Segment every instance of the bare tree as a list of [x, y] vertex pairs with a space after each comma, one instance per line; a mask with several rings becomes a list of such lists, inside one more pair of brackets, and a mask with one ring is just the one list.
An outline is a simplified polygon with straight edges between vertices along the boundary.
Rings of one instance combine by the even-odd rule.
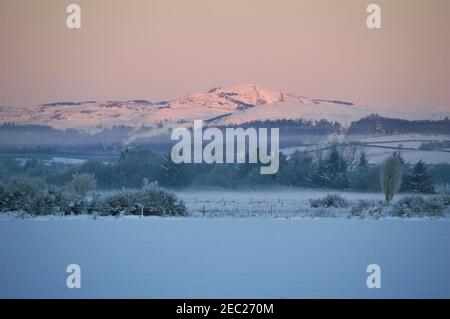
[[94, 190], [95, 190], [96, 186], [96, 180], [93, 174], [81, 173], [82, 174], [77, 173], [72, 175], [72, 179], [68, 184], [67, 186], [68, 190], [77, 195], [82, 196], [80, 197], [85, 197], [89, 191]]
[[380, 175], [380, 181], [381, 187], [385, 195], [386, 202], [390, 203], [393, 199], [394, 195], [400, 188], [402, 181], [403, 166], [400, 159], [398, 155], [394, 154], [385, 159], [382, 165]]

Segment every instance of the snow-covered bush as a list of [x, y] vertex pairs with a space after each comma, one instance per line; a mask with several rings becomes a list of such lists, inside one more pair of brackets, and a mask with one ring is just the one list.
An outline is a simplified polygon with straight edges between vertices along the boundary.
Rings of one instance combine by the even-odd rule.
[[125, 191], [119, 193], [108, 196], [104, 201], [104, 209], [101, 213], [106, 215], [110, 215], [117, 216], [121, 214], [137, 214], [139, 209], [139, 199], [136, 192]]
[[70, 200], [70, 196], [65, 192], [63, 188], [55, 186], [56, 185], [48, 185], [48, 195], [53, 197], [53, 202], [54, 206], [53, 211], [55, 213], [60, 213], [64, 214], [71, 213]]
[[0, 209], [3, 211], [24, 211], [31, 215], [41, 215], [52, 214], [62, 210], [67, 209], [67, 200], [62, 191], [55, 186], [49, 185], [41, 178], [33, 178], [21, 176], [17, 176], [10, 179], [6, 185], [0, 185]]
[[55, 214], [58, 210], [56, 202], [57, 200], [56, 196], [47, 190], [43, 190], [43, 191], [38, 193], [33, 196], [27, 204], [25, 211], [32, 215], [46, 215]]
[[362, 218], [367, 217], [372, 217], [377, 218], [381, 217], [385, 215], [385, 204], [376, 201], [370, 200], [359, 200], [350, 204], [350, 210], [349, 215], [350, 217], [357, 216]]
[[86, 196], [87, 192], [95, 187], [95, 180], [91, 174], [76, 174], [67, 188], [60, 188], [46, 183], [43, 179], [18, 176], [10, 179], [6, 185], [0, 182], [0, 210], [5, 211], [22, 211], [34, 215], [41, 215], [61, 213], [68, 214], [91, 214], [118, 215], [122, 214], [145, 215], [177, 216], [186, 214], [186, 208], [183, 202], [178, 200], [174, 194], [154, 184], [145, 183], [140, 191], [117, 193], [102, 199], [99, 194], [93, 194], [92, 199]]
[[105, 214], [107, 207], [105, 202], [102, 198], [99, 193], [94, 193], [89, 203], [87, 208], [87, 212], [88, 214], [101, 215]]
[[350, 205], [350, 215], [355, 216], [364, 216], [367, 211], [372, 207], [373, 207], [373, 202], [368, 200], [358, 200]]
[[313, 208], [344, 208], [348, 207], [348, 201], [343, 198], [337, 194], [329, 194], [325, 196], [326, 197], [315, 199], [309, 199], [310, 206]]
[[89, 203], [86, 198], [79, 196], [74, 196], [73, 194], [69, 194], [67, 198], [67, 204], [68, 208], [65, 212], [65, 213], [69, 213], [77, 215], [85, 214], [88, 213]]
[[446, 194], [445, 193], [440, 195], [443, 205], [447, 207], [450, 207], [450, 193]]
[[89, 202], [86, 197], [89, 192], [95, 190], [96, 186], [96, 180], [94, 174], [82, 173], [76, 173], [72, 175], [72, 180], [66, 184], [67, 197], [68, 203], [68, 208], [67, 212], [74, 214], [84, 214], [88, 213], [90, 208]]
[[427, 197], [419, 196], [411, 196], [405, 197], [398, 201], [394, 206], [392, 210], [392, 215], [402, 217], [435, 217], [444, 216], [446, 211], [446, 203], [443, 197], [439, 196]]
[[17, 177], [11, 178], [5, 186], [1, 194], [2, 198], [1, 200], [3, 208], [3, 210], [9, 210], [14, 211], [27, 210], [28, 207], [32, 199], [46, 191], [47, 186], [43, 179], [39, 178], [34, 178], [18, 176]]
[[7, 206], [5, 201], [6, 197], [6, 194], [5, 185], [0, 179], [0, 211], [3, 211], [7, 209]]
[[150, 185], [148, 186], [144, 186], [141, 192], [138, 193], [138, 198], [140, 206], [142, 210], [143, 215], [164, 215], [181, 216], [186, 214], [186, 208], [183, 202], [178, 200], [176, 196], [171, 192], [155, 185]]
[[118, 215], [122, 214], [129, 215], [142, 215], [146, 216], [153, 215], [164, 216], [168, 215], [175, 216], [181, 216], [186, 214], [186, 208], [183, 202], [178, 200], [174, 194], [164, 189], [154, 185], [144, 186], [142, 190], [136, 192], [126, 191], [108, 196], [104, 201], [104, 212], [108, 215]]

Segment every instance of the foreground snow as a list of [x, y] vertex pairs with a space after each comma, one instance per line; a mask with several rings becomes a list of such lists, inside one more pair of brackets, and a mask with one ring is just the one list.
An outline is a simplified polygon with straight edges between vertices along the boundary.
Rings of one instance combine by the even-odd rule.
[[[148, 297], [153, 298], [174, 297], [187, 298], [234, 297], [287, 298], [310, 297], [450, 297], [450, 223], [449, 219], [431, 220], [353, 220], [322, 218], [318, 219], [230, 218], [97, 218], [84, 216], [23, 219], [0, 218], [0, 297]], [[366, 287], [366, 266], [372, 263], [380, 264], [382, 271], [382, 288], [373, 290]], [[73, 263], [81, 265], [82, 289], [66, 289], [66, 266]]]

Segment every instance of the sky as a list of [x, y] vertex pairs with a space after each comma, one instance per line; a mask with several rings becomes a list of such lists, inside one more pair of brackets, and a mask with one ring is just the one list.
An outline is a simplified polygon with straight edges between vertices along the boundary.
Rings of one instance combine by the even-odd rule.
[[[232, 86], [248, 83], [314, 98], [346, 100], [365, 105], [396, 106], [448, 106], [450, 112], [450, 0], [392, 0], [388, 1], [342, 0], [125, 0], [0, 0], [0, 106], [18, 106], [31, 107], [42, 103], [58, 101], [146, 99], [154, 101], [173, 99], [192, 92], [202, 92], [216, 86]], [[366, 6], [374, 1], [381, 6], [381, 29], [369, 29], [366, 25]], [[66, 8], [71, 2], [81, 6], [81, 29], [68, 29]]]

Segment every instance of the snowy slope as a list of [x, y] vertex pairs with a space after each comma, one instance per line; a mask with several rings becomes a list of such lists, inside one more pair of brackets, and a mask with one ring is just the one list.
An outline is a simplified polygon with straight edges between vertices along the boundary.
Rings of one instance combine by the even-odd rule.
[[410, 108], [397, 108], [393, 109], [365, 106], [344, 104], [340, 103], [326, 102], [314, 100], [314, 103], [288, 102], [280, 102], [272, 104], [268, 104], [258, 105], [253, 108], [237, 111], [215, 122], [219, 125], [239, 124], [259, 120], [303, 119], [306, 120], [318, 120], [325, 119], [329, 121], [336, 121], [340, 123], [344, 126], [348, 126], [354, 121], [358, 120], [371, 114], [378, 114], [385, 117], [412, 120], [435, 119], [442, 119], [450, 115], [450, 109], [446, 112], [442, 109], [436, 109], [432, 113], [430, 108], [426, 108], [413, 110]]
[[145, 100], [115, 101], [58, 102], [23, 108], [13, 107], [0, 107], [0, 121], [27, 124], [39, 124], [46, 125], [61, 129], [72, 128], [94, 132], [106, 127], [111, 127], [115, 125], [124, 125], [138, 128], [144, 125], [156, 127], [162, 124], [166, 130], [155, 130], [150, 134], [158, 134], [162, 131], [167, 132], [167, 128], [177, 126], [181, 123], [191, 123], [195, 119], [218, 119], [214, 121], [210, 121], [210, 125], [220, 125], [237, 124], [259, 120], [278, 119], [296, 119], [317, 120], [324, 119], [332, 121], [338, 121], [345, 126], [372, 113], [376, 113], [382, 116], [410, 119], [439, 119], [450, 115], [450, 110], [443, 108], [398, 108], [392, 109], [362, 106], [347, 102], [312, 99], [275, 90], [263, 88], [254, 84], [248, 84], [229, 88], [217, 87], [203, 93], [192, 93], [175, 100], [154, 103]]
[[[305, 97], [288, 94], [276, 90], [266, 89], [254, 84], [248, 84], [229, 88], [217, 87], [203, 93], [192, 93], [175, 100], [153, 103], [145, 100], [113, 101], [58, 102], [45, 104], [34, 107], [21, 108], [13, 107], [0, 107], [0, 122], [12, 122], [20, 124], [39, 124], [61, 129], [71, 128], [94, 132], [117, 125], [124, 125], [138, 128], [144, 125], [159, 128], [149, 132], [140, 132], [130, 136], [130, 140], [151, 135], [158, 135], [166, 132], [169, 127], [188, 126], [196, 119], [211, 119], [235, 113], [239, 117], [244, 114], [240, 112], [260, 106], [276, 104], [283, 105], [299, 105], [321, 103], [325, 105], [335, 104], [335, 102], [311, 100]], [[283, 117], [290, 117], [291, 115], [288, 111]]]

